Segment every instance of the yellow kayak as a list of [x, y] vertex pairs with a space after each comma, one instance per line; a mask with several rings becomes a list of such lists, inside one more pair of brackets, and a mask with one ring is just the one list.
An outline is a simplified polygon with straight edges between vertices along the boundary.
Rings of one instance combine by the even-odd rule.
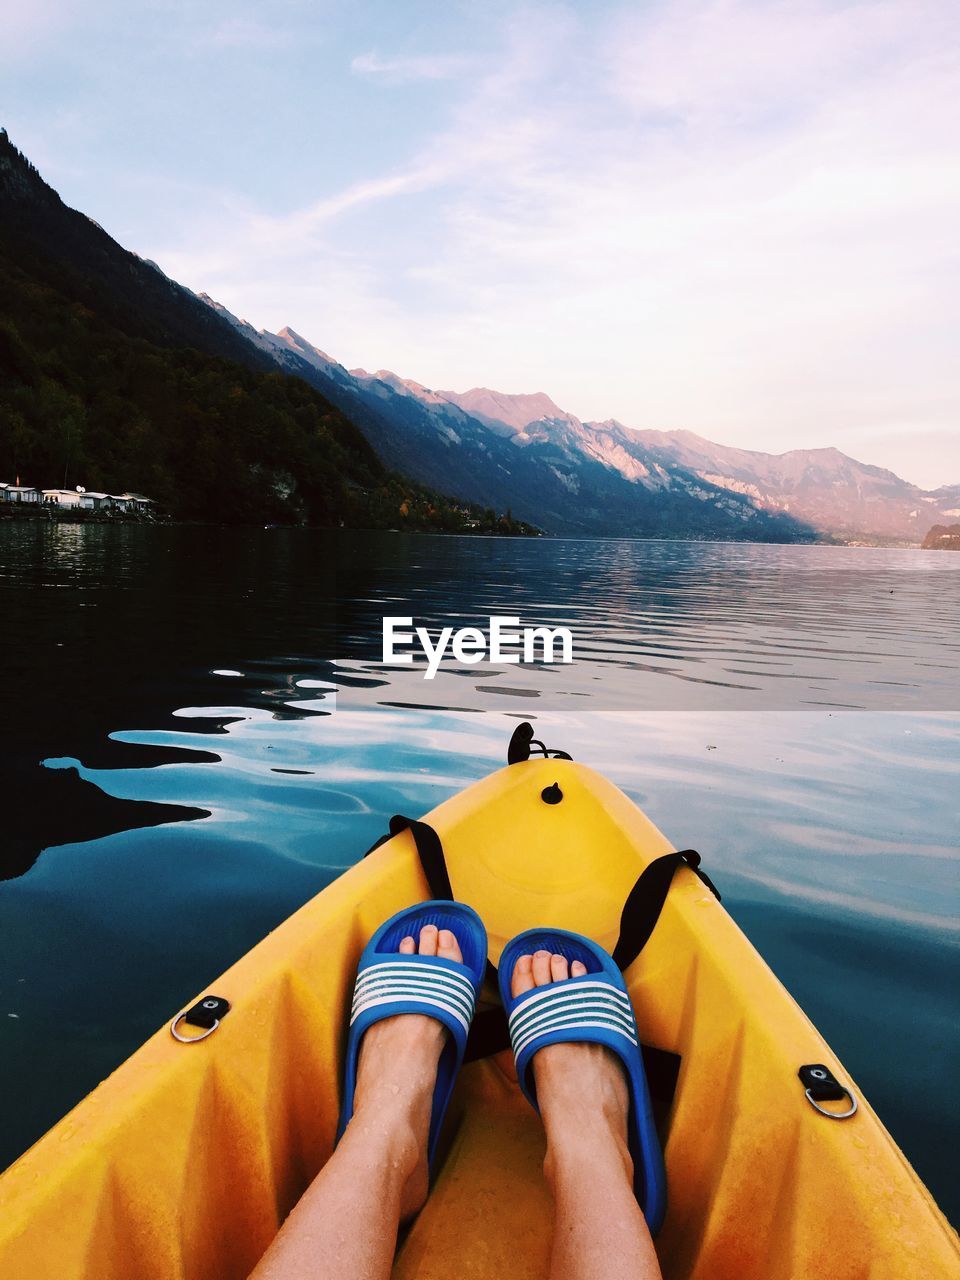
[[[239, 1280], [250, 1272], [305, 1188], [331, 1153], [338, 1117], [338, 1079], [355, 966], [366, 941], [386, 916], [430, 895], [410, 830], [397, 833], [286, 921], [202, 993], [223, 1000], [206, 1031], [182, 1018], [173, 1024], [184, 1045], [165, 1026], [0, 1178], [0, 1280]], [[625, 974], [643, 1040], [678, 1066], [661, 1113], [670, 1205], [657, 1247], [666, 1280], [937, 1280], [960, 1275], [958, 1239], [898, 1148], [821, 1037], [693, 869], [678, 868], [651, 938]], [[495, 964], [508, 939], [536, 924], [581, 931], [613, 952], [625, 900], [643, 868], [673, 848], [625, 794], [589, 768], [565, 759], [529, 759], [498, 771], [436, 808], [426, 819], [440, 835], [455, 895], [481, 913]], [[534, 1280], [545, 1273], [553, 1213], [541, 1172], [544, 1138], [537, 1117], [517, 1089], [508, 1054], [498, 1053], [464, 1067], [448, 1120], [450, 1138], [427, 1205], [400, 1242], [395, 1277]], [[839, 1101], [824, 1100], [797, 1071], [811, 1063], [827, 1069], [845, 1090]]]

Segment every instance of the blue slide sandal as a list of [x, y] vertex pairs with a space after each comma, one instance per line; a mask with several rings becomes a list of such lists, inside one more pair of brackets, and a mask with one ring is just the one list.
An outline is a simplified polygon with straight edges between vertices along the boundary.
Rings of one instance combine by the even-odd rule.
[[[499, 961], [499, 983], [502, 1002], [507, 1015], [520, 1089], [537, 1110], [532, 1061], [537, 1051], [551, 1044], [589, 1042], [605, 1046], [621, 1060], [629, 1087], [628, 1143], [634, 1165], [634, 1190], [652, 1235], [658, 1233], [666, 1213], [666, 1179], [661, 1148], [655, 1127], [633, 1009], [620, 971], [607, 951], [585, 937], [562, 929], [529, 929], [508, 942]], [[514, 999], [511, 994], [511, 977], [519, 956], [545, 950], [585, 964], [587, 974], [535, 988]]]
[[[377, 1021], [403, 1014], [423, 1014], [439, 1020], [449, 1033], [440, 1057], [429, 1133], [428, 1158], [432, 1162], [442, 1123], [463, 1058], [477, 998], [485, 977], [488, 939], [481, 919], [471, 907], [452, 901], [437, 900], [418, 903], [394, 915], [377, 929], [361, 955], [354, 992], [347, 1047], [341, 1111], [336, 1140], [340, 1140], [353, 1113], [356, 1072], [363, 1035]], [[398, 950], [402, 938], [412, 935], [416, 941], [423, 926], [431, 925], [454, 932], [464, 959], [462, 964], [436, 956], [402, 955]]]

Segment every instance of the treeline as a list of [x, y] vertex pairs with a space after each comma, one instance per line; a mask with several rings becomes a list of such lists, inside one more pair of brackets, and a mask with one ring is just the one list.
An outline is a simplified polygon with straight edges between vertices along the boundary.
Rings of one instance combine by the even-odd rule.
[[174, 517], [227, 522], [294, 523], [531, 533], [529, 527], [445, 498], [387, 471], [361, 433], [317, 392], [295, 377], [261, 372], [194, 350], [167, 348], [119, 332], [89, 308], [0, 255], [0, 478], [43, 487], [69, 487], [81, 483], [91, 490], [142, 492]]
[[388, 470], [348, 415], [299, 378], [284, 375], [209, 308], [154, 267], [123, 248], [90, 219], [66, 206], [0, 129], [0, 480], [50, 488], [83, 485], [90, 490], [143, 492], [172, 517], [226, 522], [263, 522], [533, 533], [529, 527], [444, 497]]

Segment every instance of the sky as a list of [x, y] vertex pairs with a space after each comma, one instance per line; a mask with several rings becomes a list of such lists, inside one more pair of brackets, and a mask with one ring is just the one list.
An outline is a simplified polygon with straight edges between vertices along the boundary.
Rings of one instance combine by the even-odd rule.
[[928, 487], [960, 482], [960, 9], [954, 0], [679, 0], [521, 4], [489, 0], [204, 0], [0, 0], [0, 123], [64, 198], [182, 283], [212, 296], [260, 329], [288, 325], [349, 367], [388, 368], [436, 389], [542, 392], [585, 420], [616, 418], [632, 428], [690, 429], [724, 443], [774, 452], [831, 445]]

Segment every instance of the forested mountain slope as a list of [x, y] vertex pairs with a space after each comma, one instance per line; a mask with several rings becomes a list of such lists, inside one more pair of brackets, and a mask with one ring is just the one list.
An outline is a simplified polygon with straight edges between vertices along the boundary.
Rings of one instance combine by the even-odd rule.
[[313, 387], [278, 370], [277, 364], [191, 293], [113, 241], [96, 223], [69, 208], [0, 132], [0, 479], [34, 486], [142, 491], [175, 516], [223, 521], [296, 521], [438, 528], [501, 527], [491, 515], [441, 497], [419, 483], [389, 471], [360, 428]]

